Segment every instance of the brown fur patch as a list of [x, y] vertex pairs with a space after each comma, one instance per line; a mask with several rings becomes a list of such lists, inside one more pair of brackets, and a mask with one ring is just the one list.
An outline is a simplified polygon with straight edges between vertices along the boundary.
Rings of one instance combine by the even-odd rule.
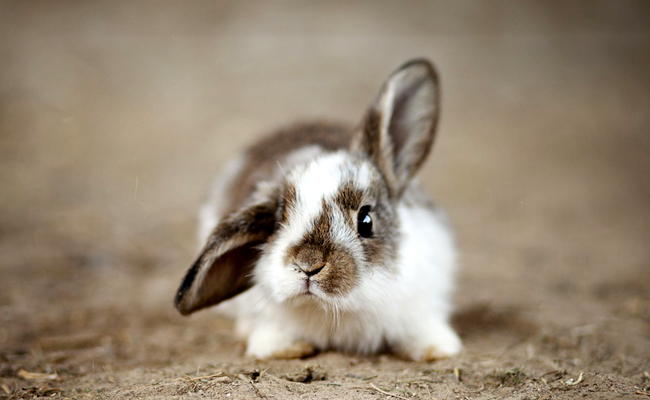
[[430, 346], [425, 349], [425, 351], [423, 357], [421, 361], [425, 361], [429, 362], [438, 360], [448, 358], [452, 355], [449, 354], [441, 351], [436, 347], [434, 346]]
[[343, 211], [354, 210], [358, 210], [362, 205], [361, 203], [363, 199], [363, 191], [357, 188], [351, 183], [345, 183], [339, 188], [335, 201], [336, 205]]
[[275, 210], [277, 206], [275, 201], [271, 201], [266, 203], [258, 204], [240, 210], [226, 216], [215, 228], [209, 237], [205, 246], [204, 250], [230, 239], [237, 235], [245, 235], [266, 237], [272, 233], [274, 229], [274, 218]]
[[413, 355], [398, 346], [394, 348], [393, 347], [392, 351], [394, 355], [401, 359], [411, 361], [432, 362], [451, 357], [451, 355], [440, 351], [434, 346], [430, 346], [424, 349], [423, 353], [418, 359], [414, 359]]
[[303, 358], [311, 355], [315, 353], [316, 349], [312, 344], [305, 341], [297, 341], [288, 347], [284, 349], [276, 351], [271, 355], [271, 358], [280, 359], [294, 359]]
[[296, 195], [296, 186], [288, 182], [284, 188], [281, 196], [278, 202], [278, 209], [276, 215], [276, 222], [279, 224], [284, 224], [288, 219], [289, 210], [292, 210], [295, 206], [297, 193]]
[[310, 279], [319, 285], [322, 290], [329, 294], [344, 294], [349, 292], [354, 288], [357, 278], [356, 264], [353, 258], [345, 252], [341, 251], [334, 251], [328, 256], [326, 266], [324, 270]]
[[278, 163], [292, 152], [315, 144], [325, 151], [333, 151], [348, 147], [352, 136], [352, 130], [342, 125], [322, 123], [300, 123], [277, 131], [259, 141], [248, 149], [246, 163], [238, 175], [233, 179], [233, 183], [229, 189], [230, 201], [225, 207], [226, 213], [238, 208], [255, 190], [259, 181], [271, 181], [278, 168]]

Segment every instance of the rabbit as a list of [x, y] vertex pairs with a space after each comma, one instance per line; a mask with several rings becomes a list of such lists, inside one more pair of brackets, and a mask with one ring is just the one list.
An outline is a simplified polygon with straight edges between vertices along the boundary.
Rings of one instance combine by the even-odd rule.
[[259, 141], [230, 163], [217, 182], [209, 201], [200, 212], [200, 235], [205, 245], [184, 278], [175, 296], [175, 305], [183, 316], [222, 302], [236, 318], [236, 331], [247, 341], [246, 354], [257, 359], [280, 358], [302, 358], [327, 349], [366, 355], [387, 351], [414, 361], [431, 361], [456, 355], [462, 348], [461, 341], [450, 325], [451, 299], [457, 260], [454, 237], [442, 211], [425, 194], [414, 177], [432, 149], [439, 113], [439, 83], [435, 69], [426, 59], [415, 59], [398, 68], [387, 80], [357, 128], [328, 123], [305, 123], [293, 125]]

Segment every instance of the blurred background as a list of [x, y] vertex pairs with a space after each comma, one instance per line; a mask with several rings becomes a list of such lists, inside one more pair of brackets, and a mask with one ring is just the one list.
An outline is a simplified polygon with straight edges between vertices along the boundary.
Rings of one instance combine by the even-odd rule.
[[[435, 150], [421, 173], [422, 182], [451, 216], [463, 257], [456, 303], [461, 314], [490, 307], [516, 309], [542, 331], [595, 323], [622, 329], [620, 314], [650, 320], [647, 286], [650, 277], [650, 3], [646, 1], [428, 1], [354, 1], [300, 2], [204, 1], [1, 1], [0, 11], [0, 347], [16, 349], [45, 334], [56, 334], [78, 325], [102, 328], [101, 314], [118, 326], [140, 326], [144, 314], [182, 325], [171, 306], [172, 294], [195, 255], [195, 215], [214, 176], [228, 158], [264, 133], [298, 119], [327, 118], [356, 124], [388, 73], [412, 57], [427, 57], [436, 64], [443, 84], [442, 116]], [[648, 354], [647, 325], [631, 321], [627, 337], [615, 339], [631, 354]], [[486, 350], [489, 337], [476, 332], [481, 326], [461, 323], [470, 350]]]

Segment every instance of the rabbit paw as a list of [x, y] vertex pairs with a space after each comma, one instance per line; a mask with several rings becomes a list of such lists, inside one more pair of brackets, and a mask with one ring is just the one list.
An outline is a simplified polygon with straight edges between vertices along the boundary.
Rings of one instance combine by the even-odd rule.
[[302, 358], [314, 354], [316, 349], [313, 345], [305, 341], [295, 339], [290, 335], [277, 329], [269, 327], [255, 329], [248, 339], [246, 354], [259, 359], [267, 359], [271, 358], [282, 359], [291, 359]]
[[460, 339], [454, 331], [446, 324], [438, 326], [429, 332], [400, 345], [397, 346], [396, 353], [401, 357], [416, 361], [433, 361], [451, 357], [457, 355], [463, 347]]

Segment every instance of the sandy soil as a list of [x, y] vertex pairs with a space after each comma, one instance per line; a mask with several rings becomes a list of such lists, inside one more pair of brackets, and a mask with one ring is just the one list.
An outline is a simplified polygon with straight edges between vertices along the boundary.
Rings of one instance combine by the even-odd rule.
[[[197, 398], [454, 399], [648, 398], [650, 391], [650, 6], [645, 1], [575, 2], [390, 2], [265, 3], [234, 2], [43, 2], [0, 1], [0, 398], [193, 399]], [[467, 347], [460, 357], [435, 363], [410, 363], [388, 355], [365, 357], [328, 352], [304, 360], [256, 362], [243, 357], [243, 344], [232, 335], [232, 323], [206, 311], [185, 319], [172, 308], [173, 292], [196, 253], [195, 216], [212, 177], [229, 156], [268, 130], [299, 118], [331, 116], [355, 123], [384, 78], [394, 68], [412, 56], [428, 56], [437, 64], [444, 84], [443, 112], [437, 147], [421, 175], [426, 186], [447, 210], [457, 232], [462, 258], [454, 321]]]

